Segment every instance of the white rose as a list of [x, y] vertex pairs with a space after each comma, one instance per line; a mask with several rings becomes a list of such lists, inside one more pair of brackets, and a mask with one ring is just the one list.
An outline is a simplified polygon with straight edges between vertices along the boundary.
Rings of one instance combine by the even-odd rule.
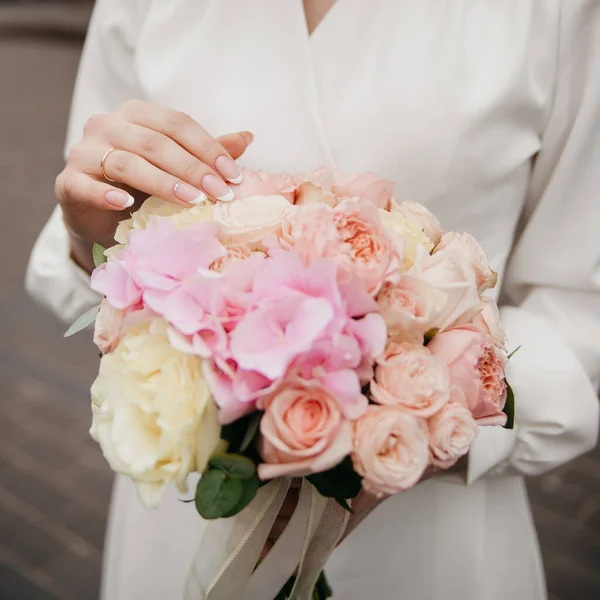
[[255, 249], [267, 235], [280, 232], [285, 222], [293, 216], [297, 209], [281, 195], [273, 195], [269, 196], [256, 196], [237, 201], [216, 204], [214, 215], [214, 221], [223, 225], [227, 230], [228, 236], [234, 241], [243, 243]]
[[475, 238], [471, 235], [467, 233], [448, 232], [444, 234], [439, 243], [436, 247], [434, 253], [445, 252], [447, 256], [454, 256], [458, 260], [466, 260], [474, 271], [476, 276], [478, 288], [480, 294], [487, 289], [493, 288], [497, 282], [497, 273], [493, 271], [490, 267], [485, 253]]
[[443, 231], [439, 220], [426, 208], [420, 204], [409, 201], [404, 201], [399, 204], [398, 208], [410, 221], [418, 226], [418, 228], [424, 232], [433, 244], [438, 244], [443, 235]]
[[384, 209], [379, 209], [379, 213], [384, 227], [395, 243], [402, 259], [402, 270], [406, 271], [411, 268], [415, 261], [417, 253], [417, 247], [422, 246], [428, 253], [434, 248], [433, 244], [426, 234], [416, 225], [411, 221], [406, 218], [404, 214], [398, 211], [390, 212]]
[[441, 330], [470, 322], [481, 310], [481, 304], [475, 274], [470, 264], [463, 258], [457, 256], [453, 253], [444, 251], [436, 252], [431, 256], [420, 256], [418, 263], [421, 263], [412, 270], [409, 274], [423, 280], [446, 295], [446, 302], [444, 307], [432, 321], [432, 326]]
[[212, 203], [208, 201], [189, 207], [165, 201], [153, 195], [147, 199], [138, 210], [131, 214], [131, 218], [123, 221], [117, 227], [114, 238], [119, 244], [126, 244], [129, 231], [134, 230], [145, 230], [151, 217], [170, 217], [177, 227], [182, 228], [190, 224], [200, 222], [211, 221], [213, 217], [214, 207]]
[[186, 479], [190, 472], [204, 471], [211, 455], [222, 449], [217, 409], [202, 374], [202, 360], [195, 356], [184, 354], [172, 347], [167, 338], [168, 323], [161, 319], [155, 318], [133, 326], [127, 331], [114, 351], [102, 358], [99, 374], [91, 388], [93, 421], [90, 433], [100, 445], [105, 456], [113, 470], [131, 477], [136, 484], [142, 501], [149, 506], [155, 506], [160, 500], [164, 486], [173, 480], [182, 491], [186, 491]]
[[446, 295], [423, 280], [403, 275], [396, 283], [386, 282], [378, 294], [376, 299], [383, 317], [388, 328], [388, 336], [393, 337], [399, 337], [405, 340], [423, 343], [424, 334], [433, 327], [434, 320], [446, 304]]
[[502, 327], [498, 307], [495, 301], [488, 297], [481, 297], [482, 309], [481, 313], [476, 316], [473, 322], [474, 326], [484, 333], [490, 336], [499, 348], [506, 350], [506, 335]]

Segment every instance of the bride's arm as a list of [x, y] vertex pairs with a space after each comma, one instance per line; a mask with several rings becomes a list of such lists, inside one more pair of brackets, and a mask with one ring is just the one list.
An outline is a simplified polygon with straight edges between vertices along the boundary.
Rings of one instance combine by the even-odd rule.
[[[73, 97], [65, 149], [65, 157], [71, 148], [81, 137], [85, 123], [92, 114], [108, 113], [116, 109], [124, 100], [141, 96], [136, 81], [134, 65], [134, 47], [139, 25], [142, 21], [139, 12], [141, 3], [133, 0], [105, 0], [97, 2], [89, 26], [88, 33], [82, 54]], [[70, 259], [72, 249], [59, 206], [57, 207], [39, 237], [32, 253], [26, 277], [26, 285], [30, 294], [66, 321], [72, 321], [90, 307], [99, 302], [98, 295], [90, 290], [88, 274]]]
[[600, 381], [600, 3], [587, 0], [563, 2], [555, 97], [539, 153], [533, 167], [529, 197], [504, 284], [504, 294], [509, 304], [500, 310], [511, 347], [523, 346], [511, 360], [508, 369], [508, 378], [514, 388], [516, 400], [516, 427], [511, 433], [495, 428], [483, 428], [470, 453], [467, 478], [470, 483], [487, 472], [539, 474], [562, 464], [593, 448], [597, 439], [599, 418], [597, 392]]

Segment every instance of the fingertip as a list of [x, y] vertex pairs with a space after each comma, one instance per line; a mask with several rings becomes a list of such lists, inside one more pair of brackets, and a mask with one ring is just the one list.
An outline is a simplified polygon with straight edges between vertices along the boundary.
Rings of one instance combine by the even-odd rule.
[[254, 140], [254, 136], [251, 132], [247, 131], [245, 131], [241, 132], [241, 134], [245, 139], [246, 145], [250, 145]]
[[133, 205], [135, 201], [132, 195], [122, 190], [118, 190], [110, 190], [105, 193], [105, 200], [111, 207], [119, 210], [123, 210], [129, 208]]

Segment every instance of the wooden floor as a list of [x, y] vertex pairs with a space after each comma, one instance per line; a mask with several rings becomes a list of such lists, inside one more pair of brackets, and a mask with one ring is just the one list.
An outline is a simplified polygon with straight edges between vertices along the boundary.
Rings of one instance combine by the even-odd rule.
[[[52, 180], [61, 167], [61, 152], [70, 93], [81, 45], [76, 35], [58, 37], [24, 29], [3, 31], [0, 26], [0, 307], [0, 579], [0, 600], [95, 600], [98, 596], [102, 543], [111, 483], [109, 471], [88, 433], [90, 418], [88, 389], [97, 368], [97, 356], [86, 335], [66, 341], [60, 337], [65, 327], [32, 302], [23, 291], [23, 278], [30, 247], [53, 207]], [[591, 600], [600, 598], [600, 449], [555, 473], [531, 481], [529, 487], [546, 564], [550, 593], [553, 600]]]

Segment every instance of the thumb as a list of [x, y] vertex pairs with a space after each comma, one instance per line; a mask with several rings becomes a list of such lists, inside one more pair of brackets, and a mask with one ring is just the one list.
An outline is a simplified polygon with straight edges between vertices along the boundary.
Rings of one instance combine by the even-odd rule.
[[246, 131], [242, 132], [238, 132], [221, 136], [216, 139], [227, 151], [234, 160], [238, 159], [246, 150], [248, 146], [252, 143], [254, 137], [252, 133]]

